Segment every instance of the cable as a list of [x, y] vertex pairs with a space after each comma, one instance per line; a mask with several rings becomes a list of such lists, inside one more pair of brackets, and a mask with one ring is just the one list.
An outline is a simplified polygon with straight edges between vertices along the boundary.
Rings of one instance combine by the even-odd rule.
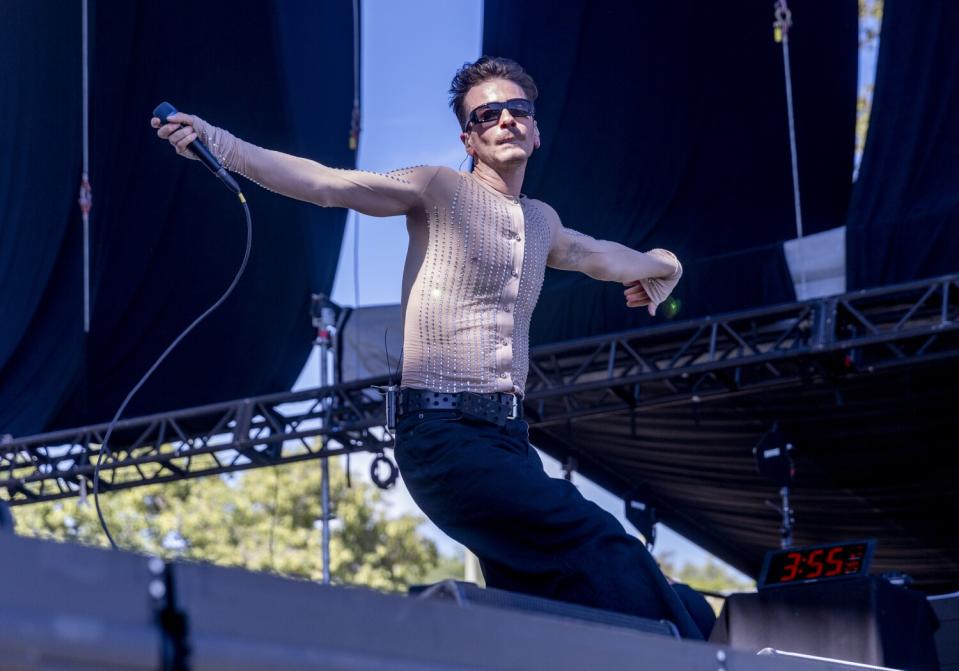
[[[394, 377], [388, 349], [388, 334], [389, 328], [387, 327], [384, 331], [384, 348], [386, 356], [386, 361], [388, 369], [388, 385], [393, 386], [393, 377]], [[398, 374], [398, 368], [397, 371]]]
[[354, 294], [354, 307], [360, 308], [360, 300], [359, 257], [360, 213], [354, 210], [353, 225], [353, 272]]
[[208, 308], [178, 335], [176, 339], [170, 344], [129, 393], [123, 401], [109, 425], [95, 465], [93, 483], [93, 497], [97, 513], [101, 526], [113, 549], [119, 549], [117, 544], [110, 532], [100, 504], [99, 497], [100, 470], [105, 455], [110, 456], [108, 444], [111, 435], [120, 417], [133, 397], [146, 381], [173, 350], [192, 330], [222, 304], [233, 291], [246, 268], [250, 256], [252, 240], [252, 224], [250, 211], [243, 194], [239, 192], [238, 196], [246, 217], [246, 245], [242, 261], [232, 281], [226, 290], [215, 303]]
[[[384, 348], [388, 372], [388, 384], [386, 387], [378, 386], [371, 387], [377, 390], [383, 395], [386, 406], [386, 423], [385, 428], [387, 435], [389, 435], [395, 446], [396, 438], [393, 432], [395, 428], [395, 421], [397, 409], [397, 388], [394, 384], [394, 380], [393, 371], [388, 348], [388, 327], [384, 331]], [[401, 353], [397, 368], [397, 375], [399, 375], [402, 356], [402, 348]]]
[[273, 466], [274, 478], [273, 507], [273, 512], [270, 529], [269, 544], [270, 570], [276, 572], [275, 557], [275, 530], [279, 512], [278, 498], [279, 482], [279, 473], [276, 465]]

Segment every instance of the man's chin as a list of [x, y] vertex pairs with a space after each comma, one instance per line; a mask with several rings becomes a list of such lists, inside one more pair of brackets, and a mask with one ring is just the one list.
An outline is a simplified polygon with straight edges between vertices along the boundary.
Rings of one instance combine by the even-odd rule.
[[501, 145], [500, 149], [497, 153], [496, 158], [498, 162], [508, 165], [526, 162], [529, 158], [529, 154], [523, 147], [515, 145]]

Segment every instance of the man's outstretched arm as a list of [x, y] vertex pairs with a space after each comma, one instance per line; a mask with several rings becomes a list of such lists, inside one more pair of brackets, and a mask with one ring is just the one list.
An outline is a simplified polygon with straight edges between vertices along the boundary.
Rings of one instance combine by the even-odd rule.
[[180, 155], [195, 159], [188, 146], [198, 136], [227, 169], [250, 179], [263, 187], [289, 197], [327, 207], [345, 207], [373, 216], [389, 216], [405, 214], [420, 203], [423, 191], [437, 171], [435, 167], [419, 167], [386, 174], [330, 168], [315, 161], [259, 147], [244, 141], [194, 115], [178, 113], [168, 117], [169, 124], [162, 124], [156, 116], [150, 120], [160, 138], [168, 140]]
[[628, 307], [647, 306], [650, 314], [654, 314], [658, 305], [665, 301], [678, 282], [682, 274], [682, 267], [678, 259], [670, 252], [656, 248], [645, 253], [637, 251], [615, 242], [595, 239], [582, 233], [562, 226], [557, 217], [552, 227], [553, 239], [546, 265], [557, 269], [578, 271], [598, 280], [621, 282], [626, 288], [624, 292]]

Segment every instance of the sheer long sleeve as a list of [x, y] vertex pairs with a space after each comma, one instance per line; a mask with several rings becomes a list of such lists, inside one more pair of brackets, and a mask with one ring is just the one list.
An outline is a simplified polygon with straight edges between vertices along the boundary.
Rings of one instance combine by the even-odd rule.
[[405, 214], [420, 203], [424, 191], [439, 168], [428, 166], [417, 166], [382, 174], [364, 171], [331, 168], [315, 161], [263, 148], [238, 138], [229, 132], [195, 116], [193, 125], [198, 135], [227, 169], [244, 177], [267, 189], [289, 197], [327, 207], [341, 207], [353, 209], [372, 216], [389, 216]]

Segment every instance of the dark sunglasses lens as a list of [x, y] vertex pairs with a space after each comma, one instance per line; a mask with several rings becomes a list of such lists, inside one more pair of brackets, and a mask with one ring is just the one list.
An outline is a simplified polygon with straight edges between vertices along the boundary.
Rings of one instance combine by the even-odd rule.
[[531, 116], [533, 107], [532, 104], [529, 100], [521, 99], [508, 100], [507, 107], [511, 115], [515, 116], [524, 117]]
[[486, 123], [498, 121], [504, 108], [508, 110], [513, 117], [530, 117], [533, 113], [533, 103], [525, 99], [513, 99], [506, 102], [495, 102], [480, 107], [476, 109], [470, 114], [470, 123]]
[[502, 108], [485, 107], [476, 111], [475, 114], [479, 122], [484, 123], [497, 120], [500, 116]]

